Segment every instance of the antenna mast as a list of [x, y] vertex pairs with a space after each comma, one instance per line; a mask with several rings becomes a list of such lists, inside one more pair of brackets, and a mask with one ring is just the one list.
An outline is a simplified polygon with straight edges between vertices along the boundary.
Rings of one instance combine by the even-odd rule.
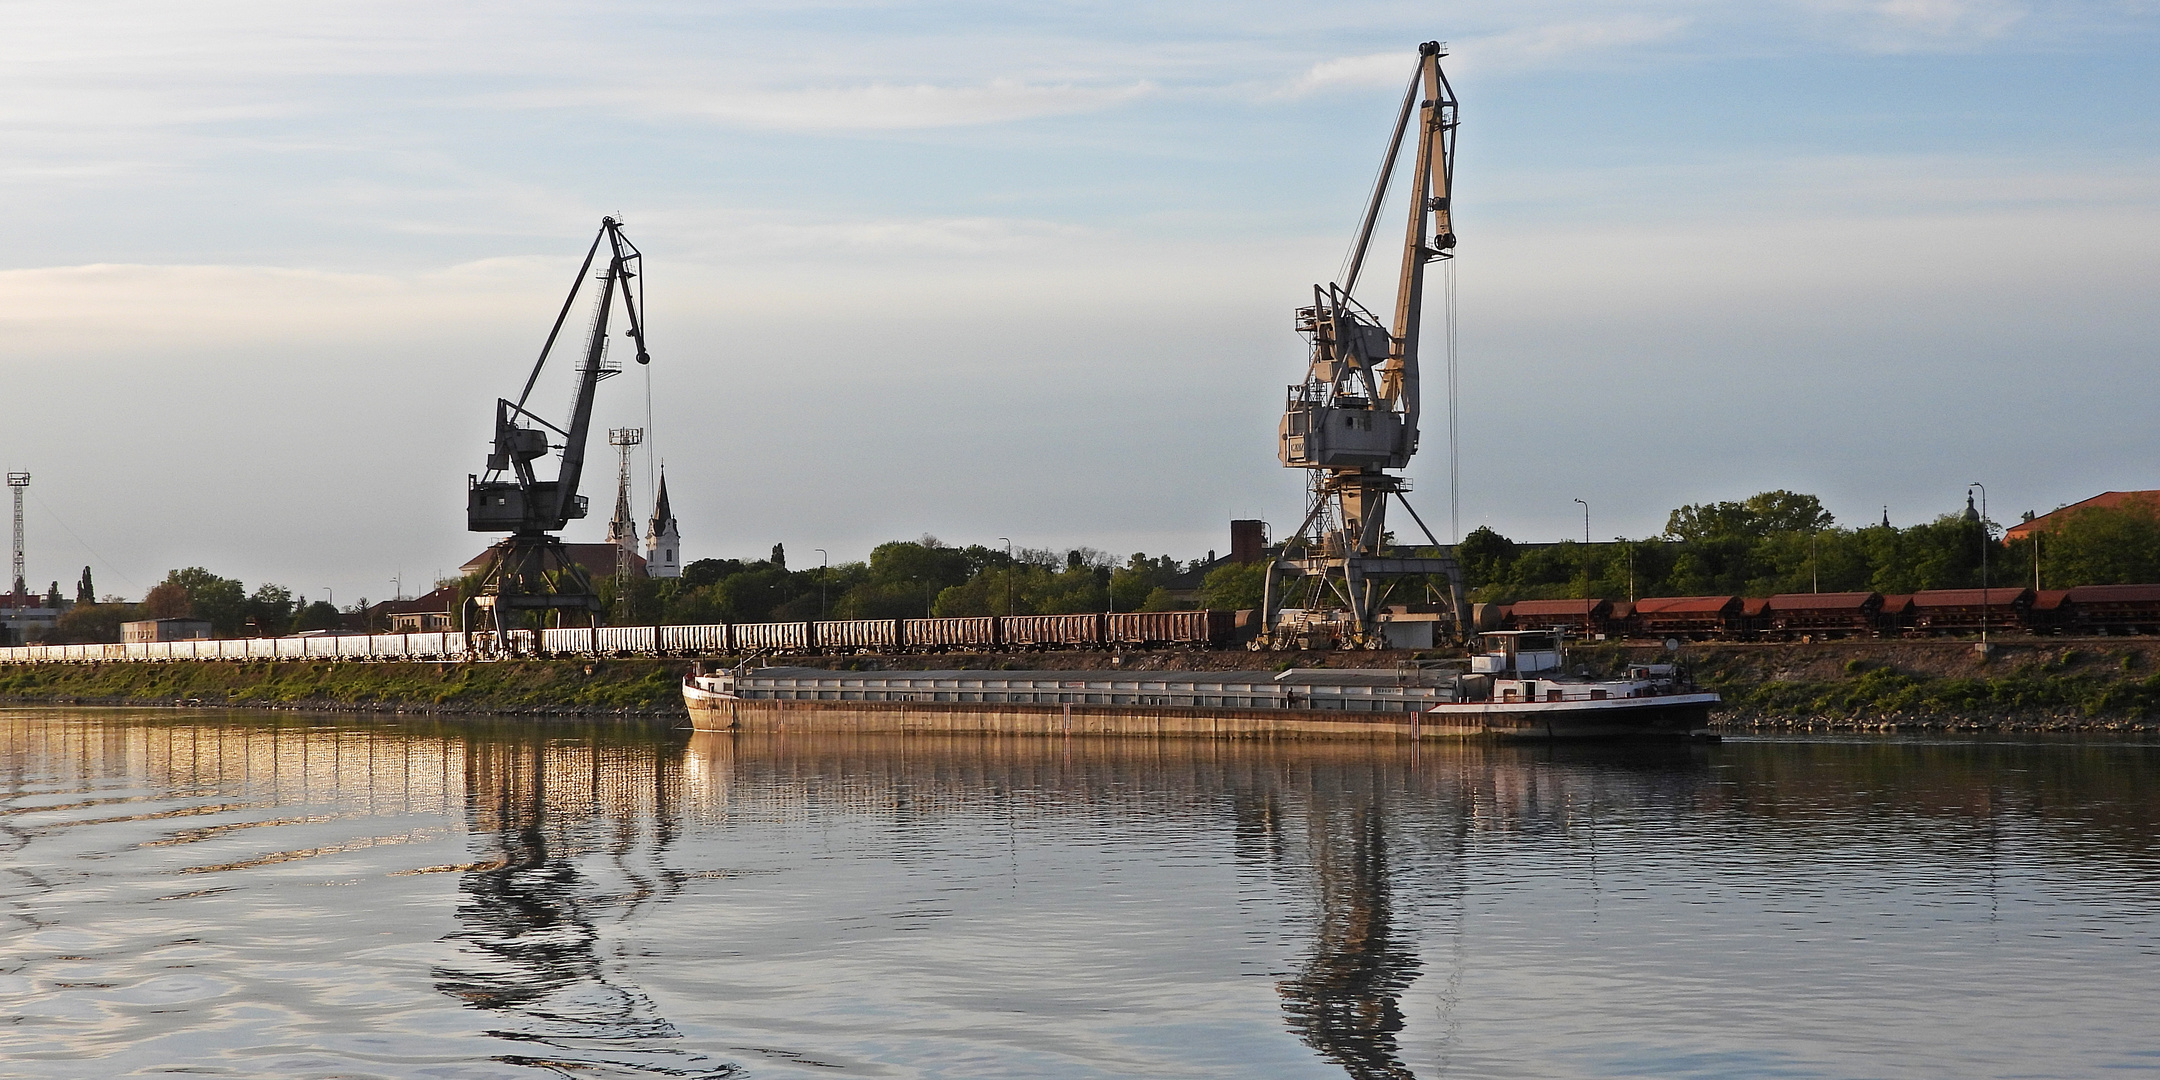
[[21, 601], [26, 597], [24, 545], [24, 493], [32, 478], [28, 472], [8, 472], [5, 479], [12, 492], [13, 510], [12, 555], [12, 594], [22, 607]]

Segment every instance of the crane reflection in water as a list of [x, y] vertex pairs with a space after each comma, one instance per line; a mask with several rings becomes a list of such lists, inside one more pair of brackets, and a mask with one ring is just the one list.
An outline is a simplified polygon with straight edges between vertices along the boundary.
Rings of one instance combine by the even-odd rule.
[[[493, 1017], [489, 1035], [527, 1045], [531, 1049], [495, 1055], [499, 1061], [581, 1076], [733, 1077], [740, 1066], [667, 1044], [681, 1034], [639, 989], [611, 975], [599, 949], [602, 919], [629, 920], [680, 889], [682, 876], [660, 864], [680, 829], [670, 790], [679, 781], [679, 752], [654, 745], [554, 742], [536, 739], [473, 741], [466, 756], [466, 819], [481, 857], [465, 868], [456, 915], [463, 928], [450, 937], [460, 952], [456, 964], [436, 969], [436, 988]], [[619, 890], [606, 890], [580, 869], [580, 858], [603, 851], [624, 880]], [[650, 846], [641, 850], [642, 823], [653, 822]]]
[[1383, 814], [1375, 799], [1347, 807], [1315, 808], [1314, 830], [1318, 915], [1312, 952], [1299, 971], [1277, 984], [1290, 1029], [1317, 1052], [1356, 1078], [1411, 1078], [1414, 1073], [1401, 1062], [1398, 1036], [1405, 1025], [1400, 996], [1421, 971], [1420, 961], [1397, 927], [1389, 874], [1389, 842]]

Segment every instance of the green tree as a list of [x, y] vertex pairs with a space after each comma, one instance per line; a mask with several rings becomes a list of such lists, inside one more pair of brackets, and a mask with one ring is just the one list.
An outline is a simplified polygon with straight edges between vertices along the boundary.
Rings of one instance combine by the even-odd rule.
[[296, 612], [292, 624], [292, 630], [296, 632], [342, 629], [342, 617], [333, 604], [323, 601], [315, 601]]
[[[2093, 507], [2071, 513], [2040, 539], [2043, 583], [2052, 588], [2105, 584], [2160, 582], [2160, 506], [2144, 501], [2133, 501], [2117, 507]], [[2020, 564], [2030, 567], [2030, 556], [2021, 551]]]
[[93, 605], [97, 602], [92, 577], [91, 567], [86, 565], [78, 582], [76, 592], [76, 604], [81, 605]]
[[1692, 541], [1734, 538], [1758, 539], [1777, 532], [1803, 532], [1828, 528], [1835, 520], [1821, 505], [1818, 497], [1779, 490], [1754, 495], [1743, 501], [1681, 506], [1669, 515], [1665, 533], [1672, 538]]
[[165, 584], [177, 585], [185, 591], [187, 615], [211, 622], [214, 635], [221, 637], [238, 636], [245, 614], [246, 592], [241, 581], [220, 577], [201, 567], [169, 571]]
[[185, 586], [169, 580], [153, 587], [147, 592], [141, 607], [146, 618], [152, 619], [185, 618], [191, 615], [190, 598]]
[[102, 604], [79, 604], [59, 616], [56, 627], [44, 640], [55, 643], [111, 643], [121, 641], [121, 623], [149, 617], [139, 605], [106, 603]]
[[248, 596], [244, 604], [244, 621], [253, 623], [256, 632], [262, 636], [281, 636], [290, 632], [295, 606], [294, 597], [291, 590], [279, 585], [264, 583]]
[[1202, 608], [1217, 610], [1257, 609], [1262, 606], [1266, 577], [1271, 561], [1263, 559], [1248, 564], [1228, 563], [1209, 572], [1203, 580], [1198, 596]]
[[1516, 544], [1487, 526], [1479, 526], [1463, 537], [1454, 549], [1454, 554], [1464, 575], [1466, 588], [1473, 589], [1504, 580], [1516, 557]]

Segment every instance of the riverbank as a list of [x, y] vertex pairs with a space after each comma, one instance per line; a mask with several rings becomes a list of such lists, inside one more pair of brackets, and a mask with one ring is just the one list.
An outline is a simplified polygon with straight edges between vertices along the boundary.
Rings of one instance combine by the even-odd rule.
[[[1969, 641], [1893, 639], [1796, 644], [1689, 644], [1673, 655], [1654, 645], [1593, 644], [1576, 648], [1573, 659], [1594, 670], [1616, 670], [1627, 663], [1677, 658], [1726, 700], [1712, 727], [1726, 731], [2160, 731], [2160, 640], [2025, 638], [1999, 642], [1984, 656]], [[626, 658], [487, 662], [191, 661], [0, 665], [0, 701], [19, 704], [162, 705], [457, 715], [657, 718], [686, 716], [678, 688], [690, 660]], [[1302, 667], [1387, 667], [1446, 658], [1439, 652], [1309, 653], [1177, 650], [1161, 652], [856, 656], [791, 659], [788, 663], [838, 669], [1223, 670]]]

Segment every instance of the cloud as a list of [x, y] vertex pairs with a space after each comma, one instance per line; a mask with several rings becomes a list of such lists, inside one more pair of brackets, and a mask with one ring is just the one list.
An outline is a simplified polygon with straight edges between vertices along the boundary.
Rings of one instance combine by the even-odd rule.
[[1855, 26], [1847, 33], [1862, 50], [1887, 53], [1971, 49], [1999, 41], [2031, 13], [2025, 5], [2007, 0], [1807, 0], [1805, 6], [1829, 18], [1848, 21]]
[[1149, 95], [1155, 86], [1144, 80], [1122, 85], [1037, 84], [1001, 77], [979, 85], [892, 84], [784, 89], [709, 90], [659, 87], [640, 90], [627, 99], [637, 108], [658, 113], [699, 116], [742, 126], [799, 131], [900, 130], [982, 125], [1099, 111]]
[[[1448, 43], [1451, 71], [1467, 65], [1483, 69], [1518, 69], [1547, 66], [1574, 58], [1598, 54], [1674, 37], [1690, 24], [1688, 18], [1629, 15], [1612, 18], [1538, 23], [1493, 34], [1458, 39]], [[1292, 96], [1336, 89], [1358, 89], [1404, 85], [1415, 64], [1415, 53], [1405, 50], [1333, 58], [1312, 65], [1286, 89]]]

